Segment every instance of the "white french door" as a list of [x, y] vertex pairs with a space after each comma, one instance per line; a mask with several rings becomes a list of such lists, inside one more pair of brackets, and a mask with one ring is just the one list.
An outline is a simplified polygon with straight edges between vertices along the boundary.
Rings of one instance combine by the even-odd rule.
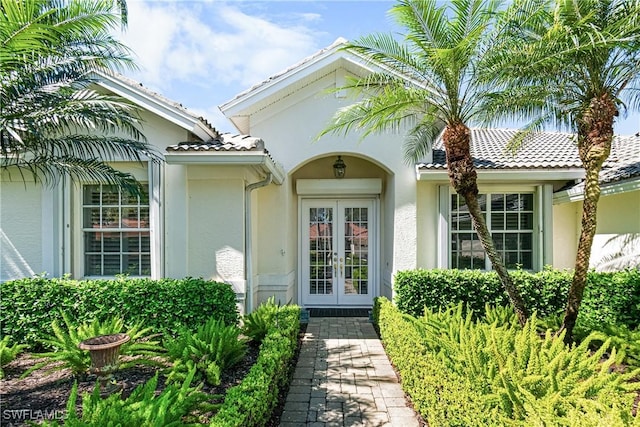
[[374, 297], [375, 272], [377, 267], [376, 256], [376, 232], [375, 203], [374, 199], [302, 199], [301, 224], [301, 290], [303, 306], [328, 306], [341, 305], [352, 306], [371, 305]]

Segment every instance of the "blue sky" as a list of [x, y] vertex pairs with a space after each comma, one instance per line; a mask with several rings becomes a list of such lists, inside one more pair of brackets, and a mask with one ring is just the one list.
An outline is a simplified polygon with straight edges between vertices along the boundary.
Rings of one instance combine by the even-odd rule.
[[[395, 2], [384, 0], [275, 1], [157, 0], [128, 0], [129, 22], [127, 31], [119, 37], [133, 50], [139, 70], [125, 74], [208, 119], [221, 131], [233, 131], [232, 126], [219, 111], [218, 106], [244, 90], [289, 67], [341, 37], [352, 39], [375, 32], [393, 32], [399, 30], [386, 14]], [[640, 114], [636, 113], [616, 126], [616, 133], [631, 134], [640, 131]]]

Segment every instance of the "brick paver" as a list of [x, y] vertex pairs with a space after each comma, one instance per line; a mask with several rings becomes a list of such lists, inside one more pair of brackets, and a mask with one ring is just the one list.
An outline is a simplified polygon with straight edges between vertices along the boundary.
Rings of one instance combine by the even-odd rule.
[[366, 318], [310, 318], [280, 423], [280, 427], [307, 426], [334, 426], [339, 427], [364, 426], [421, 427], [411, 407], [407, 407], [402, 389], [373, 327]]

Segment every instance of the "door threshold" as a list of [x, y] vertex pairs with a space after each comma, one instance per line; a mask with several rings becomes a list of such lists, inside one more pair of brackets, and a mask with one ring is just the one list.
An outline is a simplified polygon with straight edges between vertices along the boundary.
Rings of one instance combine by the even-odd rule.
[[309, 308], [308, 309], [310, 317], [369, 317], [369, 312], [372, 308]]

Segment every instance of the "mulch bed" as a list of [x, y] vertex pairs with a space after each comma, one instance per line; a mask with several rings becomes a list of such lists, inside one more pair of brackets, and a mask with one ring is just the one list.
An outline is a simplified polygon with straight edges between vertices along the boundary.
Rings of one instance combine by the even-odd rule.
[[[24, 379], [20, 379], [21, 375], [41, 360], [28, 353], [24, 353], [4, 368], [5, 378], [0, 381], [0, 426], [22, 426], [32, 422], [57, 419], [61, 424], [67, 413], [66, 408], [73, 384], [76, 380], [68, 369], [50, 372], [45, 368], [35, 371]], [[254, 345], [249, 345], [247, 354], [243, 360], [222, 376], [222, 385], [215, 387], [204, 385], [202, 391], [213, 396], [210, 403], [216, 403], [216, 395], [224, 395], [226, 390], [240, 383], [258, 358], [259, 348]], [[114, 375], [116, 382], [123, 386], [122, 396], [127, 398], [136, 387], [152, 378], [158, 369], [147, 366], [138, 366], [118, 371]], [[82, 403], [81, 396], [85, 393], [91, 393], [94, 389], [96, 377], [91, 375], [86, 379], [78, 382], [78, 399], [76, 403], [76, 412], [81, 415]], [[282, 390], [280, 398], [280, 402], [267, 426], [277, 426], [283, 409], [287, 390]], [[290, 366], [295, 367], [303, 334], [307, 325], [302, 325], [295, 359]], [[213, 414], [199, 414], [200, 422], [207, 423]], [[157, 388], [158, 394], [164, 387], [164, 377], [160, 375]]]

